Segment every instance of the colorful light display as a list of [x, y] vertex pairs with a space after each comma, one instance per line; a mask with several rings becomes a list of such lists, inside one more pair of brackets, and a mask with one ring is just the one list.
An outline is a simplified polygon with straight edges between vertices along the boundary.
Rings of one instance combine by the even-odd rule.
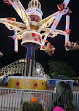
[[[53, 38], [60, 34], [65, 36], [65, 48], [68, 52], [68, 50], [72, 50], [79, 49], [79, 45], [77, 43], [73, 43], [73, 45], [69, 40], [70, 28], [69, 30], [70, 20], [70, 14], [69, 16], [70, 11], [68, 7], [67, 6], [70, 0], [63, 0], [65, 1], [61, 4], [58, 4], [57, 7], [58, 7], [58, 11], [55, 13], [51, 15], [44, 19], [42, 19], [42, 16], [43, 14], [41, 10], [41, 5], [39, 1], [40, 0], [31, 0], [28, 5], [28, 9], [26, 11], [23, 6], [19, 0], [4, 0], [5, 3], [11, 4], [16, 11], [20, 17], [22, 19], [23, 23], [19, 22], [16, 21], [16, 19], [11, 17], [7, 18], [0, 18], [0, 23], [6, 24], [4, 25], [10, 30], [14, 30], [14, 35], [10, 37], [13, 38], [14, 42], [14, 49], [17, 53], [18, 49], [18, 40], [22, 39], [21, 45], [27, 48], [27, 52], [26, 59], [27, 63], [26, 64], [26, 75], [29, 76], [33, 76], [33, 72], [35, 57], [35, 51], [38, 47], [39, 49], [44, 51], [50, 55], [54, 54], [55, 49], [56, 49], [51, 43], [47, 41], [47, 45], [46, 42], [47, 38], [49, 37]], [[66, 15], [66, 26], [65, 31], [59, 30], [56, 29], [63, 15]]]

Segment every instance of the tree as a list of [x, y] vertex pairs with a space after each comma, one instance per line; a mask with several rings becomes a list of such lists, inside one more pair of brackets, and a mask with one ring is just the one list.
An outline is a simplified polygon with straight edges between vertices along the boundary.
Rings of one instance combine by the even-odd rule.
[[51, 61], [48, 61], [49, 70], [49, 74], [51, 77], [59, 75], [64, 75], [68, 77], [75, 77], [76, 75], [75, 71], [69, 66], [65, 63], [62, 61], [55, 61], [49, 60]]

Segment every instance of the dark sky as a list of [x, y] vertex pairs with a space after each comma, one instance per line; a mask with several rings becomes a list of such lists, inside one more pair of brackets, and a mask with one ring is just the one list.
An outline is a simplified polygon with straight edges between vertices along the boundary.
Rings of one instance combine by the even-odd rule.
[[[50, 42], [56, 47], [56, 51], [55, 51], [54, 55], [50, 56], [46, 53], [42, 51], [41, 52], [38, 48], [38, 50], [36, 50], [36, 61], [41, 63], [45, 69], [46, 73], [47, 71], [47, 64], [48, 60], [56, 60], [63, 61], [65, 62], [73, 68], [77, 73], [78, 75], [79, 71], [79, 50], [71, 51], [65, 51], [64, 44], [64, 36], [58, 35], [57, 37], [53, 39], [49, 39]], [[19, 40], [19, 52], [17, 53], [14, 52], [14, 49], [13, 40], [7, 36], [13, 35], [13, 31], [8, 30], [3, 24], [0, 24], [0, 52], [1, 52], [5, 55], [2, 57], [0, 57], [0, 68], [19, 59], [24, 58], [25, 58], [26, 53], [26, 49], [20, 45], [21, 40], [20, 42]], [[79, 18], [77, 13], [79, 13], [78, 11], [79, 11], [78, 7], [79, 7], [77, 4], [78, 0], [73, 1], [73, 8], [72, 5], [72, 0], [71, 0], [68, 6], [69, 6], [69, 7], [72, 12], [73, 13], [69, 16], [71, 16], [71, 20], [70, 29], [71, 29], [70, 40], [71, 41], [75, 42], [76, 40], [79, 44]], [[40, 0], [41, 6], [42, 4], [43, 18], [44, 18], [52, 14], [58, 10], [57, 8], [57, 4], [59, 4], [63, 2], [63, 0]], [[15, 11], [12, 6], [9, 6], [6, 4], [1, 0], [0, 1], [0, 18], [11, 17], [15, 17], [17, 21], [21, 22], [21, 20], [17, 13]], [[65, 28], [65, 16], [63, 16], [57, 28], [60, 29], [64, 30]], [[21, 2], [25, 8], [26, 10], [27, 8], [28, 4], [30, 0], [21, 0]]]

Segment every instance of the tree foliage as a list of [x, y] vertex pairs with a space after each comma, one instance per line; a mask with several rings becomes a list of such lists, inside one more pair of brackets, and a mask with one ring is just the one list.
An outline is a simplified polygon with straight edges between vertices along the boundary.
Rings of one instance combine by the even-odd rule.
[[59, 75], [64, 75], [68, 77], [72, 77], [76, 76], [76, 74], [74, 70], [72, 68], [62, 61], [55, 61], [49, 60], [51, 61], [48, 61], [49, 70], [49, 74], [51, 77]]

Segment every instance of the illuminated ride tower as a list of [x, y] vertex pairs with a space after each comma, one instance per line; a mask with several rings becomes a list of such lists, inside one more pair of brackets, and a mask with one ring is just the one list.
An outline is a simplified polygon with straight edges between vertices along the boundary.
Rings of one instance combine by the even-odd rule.
[[[38, 32], [37, 31], [39, 27], [39, 23], [42, 19], [42, 15], [41, 6], [40, 2], [37, 0], [31, 0], [28, 5], [28, 9], [25, 11], [21, 4], [19, 0], [15, 1], [17, 0], [11, 1], [13, 0], [5, 0], [5, 3], [12, 4], [12, 5], [17, 12], [20, 16], [24, 22], [26, 24], [21, 23], [17, 23], [16, 20], [15, 18], [7, 17], [9, 18], [2, 20], [4, 19], [1, 19], [3, 23], [4, 21], [8, 22], [8, 23], [7, 27], [11, 30], [14, 30], [14, 35], [11, 37], [10, 35], [9, 37], [13, 38], [14, 42], [14, 48], [15, 52], [18, 52], [18, 40], [22, 39], [21, 45], [26, 48], [27, 48], [26, 61], [25, 69], [25, 73], [24, 75], [26, 76], [16, 77], [18, 76], [14, 77], [15, 76], [9, 77], [8, 86], [9, 88], [26, 89], [46, 89], [46, 80], [47, 79], [43, 78], [34, 77], [34, 73], [35, 59], [35, 50], [41, 47], [42, 37], [42, 35]], [[13, 26], [15, 26], [15, 30], [14, 28]], [[14, 23], [15, 21], [16, 23]], [[26, 17], [27, 16], [29, 17]]]
[[[76, 43], [72, 42], [69, 41], [69, 37], [70, 33], [71, 32], [69, 28], [70, 22], [70, 14], [71, 12], [67, 6], [69, 4], [70, 0], [63, 0], [65, 1], [61, 4], [58, 4], [57, 7], [58, 7], [58, 11], [55, 13], [43, 19], [42, 18], [41, 4], [40, 3], [38, 0], [31, 0], [28, 5], [28, 9], [26, 11], [23, 6], [19, 0], [4, 0], [5, 3], [8, 3], [8, 5], [12, 5], [13, 7], [16, 11], [20, 17], [22, 19], [23, 23], [19, 22], [17, 22], [15, 18], [10, 17], [6, 18], [0, 18], [0, 23], [6, 24], [4, 25], [10, 30], [14, 30], [14, 32], [15, 32], [13, 36], [8, 36], [11, 37], [14, 41], [14, 43], [15, 49], [14, 49], [17, 53], [18, 49], [18, 40], [22, 40], [21, 45], [27, 48], [26, 63], [26, 65], [25, 76], [17, 77], [9, 77], [9, 81], [8, 84], [10, 88], [28, 89], [46, 89], [46, 80], [42, 78], [37, 79], [39, 78], [31, 77], [34, 76], [34, 70], [35, 54], [35, 50], [38, 48], [40, 48], [40, 50], [44, 51], [50, 55], [54, 54], [55, 48], [49, 41], [48, 43], [48, 37], [54, 38], [55, 37], [59, 34], [65, 36], [65, 43], [64, 48], [65, 46], [66, 51], [71, 50], [79, 49], [79, 46], [77, 42]], [[56, 29], [63, 15], [66, 15], [66, 26], [64, 31]]]
[[41, 5], [39, 1], [38, 3], [38, 0], [34, 0], [30, 1], [28, 5], [28, 9], [26, 10], [26, 14], [27, 14], [30, 20], [30, 27], [29, 25], [30, 29], [31, 30], [29, 30], [24, 33], [23, 32], [22, 42], [22, 46], [26, 47], [27, 48], [26, 63], [26, 70], [25, 73], [26, 71], [26, 76], [34, 76], [34, 71], [35, 57], [35, 51], [38, 47], [39, 49], [41, 45], [42, 35], [39, 33], [37, 31], [39, 27], [39, 21], [43, 20], [42, 19]]

